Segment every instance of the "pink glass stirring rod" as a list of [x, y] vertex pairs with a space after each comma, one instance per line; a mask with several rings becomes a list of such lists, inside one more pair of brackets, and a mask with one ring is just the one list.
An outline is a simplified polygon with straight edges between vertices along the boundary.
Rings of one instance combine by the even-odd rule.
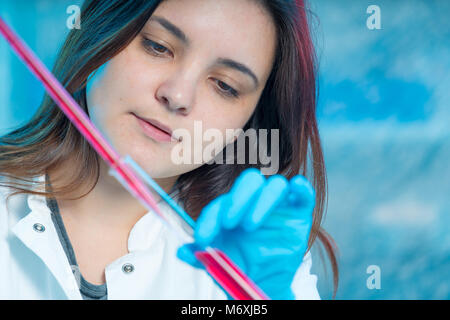
[[[24, 62], [32, 72], [42, 83], [50, 96], [95, 150], [109, 165], [115, 171], [116, 176], [126, 189], [148, 209], [154, 211], [163, 221], [168, 222], [159, 209], [148, 188], [139, 176], [127, 165], [123, 162], [119, 154], [109, 144], [91, 122], [85, 113], [73, 98], [39, 59], [34, 54], [23, 41], [9, 27], [0, 16], [0, 33], [4, 36], [15, 52]], [[255, 285], [224, 253], [219, 250], [208, 247], [205, 251], [196, 252], [196, 257], [203, 264], [210, 275], [235, 299], [262, 300], [269, 299], [260, 288]]]

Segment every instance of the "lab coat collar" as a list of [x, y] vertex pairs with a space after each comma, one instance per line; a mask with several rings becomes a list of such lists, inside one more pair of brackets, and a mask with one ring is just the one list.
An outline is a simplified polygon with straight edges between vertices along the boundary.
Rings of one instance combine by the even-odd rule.
[[[61, 244], [55, 227], [51, 217], [51, 213], [44, 196], [31, 194], [21, 195], [11, 196], [11, 201], [25, 209], [21, 210], [12, 210], [8, 208], [9, 215], [13, 215], [12, 221], [17, 221], [9, 227], [15, 235], [46, 264], [49, 269], [60, 284], [69, 299], [82, 299], [76, 279], [73, 273], [76, 269], [68, 263], [68, 259]], [[139, 219], [130, 232], [128, 240], [128, 247], [129, 255], [134, 255], [136, 251], [151, 250], [159, 250], [161, 246], [162, 233], [170, 232], [164, 222], [154, 213], [150, 211]], [[174, 214], [170, 214], [171, 209], [168, 204], [161, 200], [157, 204], [159, 209], [165, 213], [169, 212], [168, 216], [173, 222], [182, 226], [182, 222], [181, 218]], [[45, 175], [40, 175], [33, 180], [42, 184], [31, 188], [35, 190], [45, 183]], [[178, 199], [178, 190], [174, 190], [170, 195], [181, 207], [182, 203]], [[42, 232], [37, 231], [39, 224], [44, 226], [45, 230]], [[119, 259], [111, 263], [107, 268], [113, 266]], [[28, 208], [23, 206], [24, 198]]]
[[[74, 277], [72, 268], [68, 262], [68, 259], [60, 242], [55, 227], [51, 218], [51, 213], [46, 203], [45, 197], [37, 195], [26, 195], [25, 198], [28, 205], [28, 210], [22, 218], [12, 217], [19, 221], [13, 225], [11, 229], [15, 236], [19, 239], [44, 262], [53, 275], [60, 284], [65, 293], [69, 299], [80, 300], [82, 299], [75, 277]], [[13, 210], [7, 205], [9, 214], [21, 215], [25, 212], [20, 212]], [[36, 178], [35, 181], [40, 182], [45, 182], [45, 175]], [[38, 227], [43, 226], [43, 230]]]

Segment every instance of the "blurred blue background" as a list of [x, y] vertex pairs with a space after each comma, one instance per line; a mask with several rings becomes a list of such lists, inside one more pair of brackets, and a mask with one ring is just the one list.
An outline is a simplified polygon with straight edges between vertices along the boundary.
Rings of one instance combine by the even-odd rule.
[[[450, 99], [450, 0], [400, 0], [394, 1], [334, 0], [314, 0], [310, 3], [317, 20], [315, 24], [316, 44], [320, 63], [318, 116], [328, 175], [329, 194], [325, 228], [335, 239], [339, 247], [340, 283], [337, 299], [450, 299], [450, 291]], [[81, 5], [82, 1], [64, 0], [2, 0], [0, 6], [0, 14], [26, 41], [50, 69], [53, 64], [56, 52], [68, 31], [66, 21], [69, 16], [66, 10], [69, 5]], [[12, 53], [4, 39], [0, 39], [0, 135], [27, 121], [40, 104], [43, 93], [42, 87]], [[313, 270], [319, 277], [319, 289], [322, 299], [331, 299], [331, 272], [320, 263], [318, 247], [313, 249]], [[381, 11], [381, 29], [369, 30], [365, 23], [371, 14], [365, 12], [369, 5], [378, 5]], [[372, 273], [367, 273], [367, 268], [374, 265], [380, 268], [381, 289], [369, 289], [366, 282]]]

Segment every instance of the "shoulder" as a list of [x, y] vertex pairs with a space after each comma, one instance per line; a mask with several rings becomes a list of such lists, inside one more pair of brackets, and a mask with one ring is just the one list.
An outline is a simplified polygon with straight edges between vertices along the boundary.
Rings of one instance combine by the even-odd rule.
[[4, 239], [7, 236], [10, 224], [11, 224], [10, 213], [8, 208], [8, 204], [7, 199], [10, 203], [12, 196], [9, 200], [8, 197], [12, 192], [12, 189], [7, 184], [11, 181], [4, 176], [0, 176], [0, 240]]
[[[21, 193], [12, 195], [16, 190], [10, 186], [15, 182], [10, 178], [0, 175], [0, 230], [2, 235], [7, 234], [10, 227], [14, 225], [30, 211], [29, 204], [30, 194], [25, 193]], [[33, 179], [33, 181], [38, 182], [42, 182], [42, 177], [39, 176]], [[34, 187], [30, 185], [30, 190]]]
[[8, 178], [4, 176], [0, 175], [0, 212], [3, 212], [4, 209], [6, 209], [6, 202], [8, 197], [13, 191], [11, 187], [10, 188], [11, 179]]
[[312, 261], [311, 251], [308, 251], [304, 257], [302, 263], [295, 274], [293, 282], [291, 288], [295, 294], [296, 300], [320, 300], [320, 296], [317, 287], [317, 275], [311, 273]]

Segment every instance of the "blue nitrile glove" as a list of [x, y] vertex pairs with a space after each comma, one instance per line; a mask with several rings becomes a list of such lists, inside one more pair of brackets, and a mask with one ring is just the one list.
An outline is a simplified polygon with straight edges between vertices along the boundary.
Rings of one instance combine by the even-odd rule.
[[257, 168], [245, 169], [237, 179], [229, 192], [218, 197], [204, 207], [197, 221], [194, 233], [195, 243], [185, 244], [178, 249], [177, 257], [195, 267], [203, 268], [202, 264], [196, 259], [193, 252], [203, 246], [209, 246], [220, 249], [232, 260], [272, 299], [295, 299], [291, 286], [294, 276], [302, 261], [305, 253], [312, 223], [312, 214], [315, 204], [315, 192], [310, 183], [302, 175], [297, 175], [289, 181], [282, 175], [274, 175], [266, 179]]

